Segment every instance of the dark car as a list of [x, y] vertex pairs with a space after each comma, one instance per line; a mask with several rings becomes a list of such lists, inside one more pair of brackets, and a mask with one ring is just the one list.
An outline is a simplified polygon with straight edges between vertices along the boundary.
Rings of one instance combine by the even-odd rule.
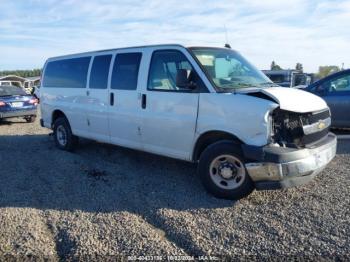
[[262, 70], [265, 75], [270, 78], [270, 80], [282, 87], [293, 87], [303, 85], [305, 86], [310, 84], [313, 80], [313, 74], [310, 74], [304, 73], [298, 70], [286, 69], [288, 70]]
[[14, 86], [0, 86], [0, 120], [6, 118], [18, 117], [22, 117], [28, 122], [34, 122], [36, 117], [37, 111], [38, 100], [33, 96], [26, 93], [22, 88]]
[[332, 126], [337, 128], [350, 127], [350, 69], [335, 73], [324, 78], [308, 86], [305, 90], [313, 93], [323, 98], [327, 103], [331, 110]]

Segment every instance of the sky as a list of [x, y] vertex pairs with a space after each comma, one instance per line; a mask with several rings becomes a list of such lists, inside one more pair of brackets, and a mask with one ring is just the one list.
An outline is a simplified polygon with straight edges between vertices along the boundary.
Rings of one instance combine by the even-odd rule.
[[302, 63], [306, 72], [316, 72], [319, 65], [336, 65], [350, 68], [350, 0], [288, 0], [241, 0], [201, 1], [151, 0], [145, 1], [103, 0], [97, 1], [83, 0], [0, 0], [0, 70], [41, 68], [48, 57], [94, 50], [151, 44], [178, 43], [187, 46], [223, 46], [227, 40], [233, 48], [242, 54], [260, 69], [269, 69], [272, 59], [283, 68], [294, 68], [297, 62]]

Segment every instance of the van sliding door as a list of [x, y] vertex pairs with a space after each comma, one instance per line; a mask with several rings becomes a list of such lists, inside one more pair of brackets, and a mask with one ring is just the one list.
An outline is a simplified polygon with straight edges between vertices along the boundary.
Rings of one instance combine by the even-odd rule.
[[142, 57], [142, 52], [135, 51], [131, 51], [127, 52], [121, 52], [116, 54], [113, 65], [109, 95], [109, 122], [110, 138], [112, 143], [115, 144], [142, 150], [139, 125], [140, 127], [140, 114], [139, 101], [137, 91], [140, 64]]
[[86, 108], [88, 116], [88, 120], [89, 133], [90, 137], [103, 142], [110, 142], [108, 119], [109, 100], [108, 97], [108, 79], [112, 57], [112, 54], [102, 54], [94, 57], [92, 63], [90, 71], [89, 86], [87, 93], [88, 101], [88, 105]]

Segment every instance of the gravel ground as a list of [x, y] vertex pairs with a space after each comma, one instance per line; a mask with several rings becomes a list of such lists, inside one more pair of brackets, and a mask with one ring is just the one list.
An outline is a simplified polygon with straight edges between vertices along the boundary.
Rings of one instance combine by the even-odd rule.
[[102, 258], [118, 255], [148, 256], [153, 255], [196, 255], [229, 256], [244, 259], [261, 259], [273, 257], [300, 257], [318, 260], [349, 260], [350, 248], [350, 227], [349, 222], [350, 196], [349, 192], [350, 184], [349, 174], [350, 166], [350, 140], [340, 140], [337, 157], [317, 178], [306, 186], [280, 191], [256, 191], [245, 199], [235, 202], [216, 199], [205, 192], [195, 174], [196, 167], [192, 164], [108, 145], [83, 140], [75, 153], [67, 153], [56, 149], [47, 129], [41, 128], [38, 122], [29, 125], [20, 119], [0, 123], [0, 258], [7, 256], [18, 258], [22, 256], [47, 258], [51, 260], [80, 259], [96, 256]]

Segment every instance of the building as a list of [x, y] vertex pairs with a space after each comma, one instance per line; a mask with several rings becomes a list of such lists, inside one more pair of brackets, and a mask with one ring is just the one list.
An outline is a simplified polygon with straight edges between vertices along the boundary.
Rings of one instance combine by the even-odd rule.
[[27, 77], [25, 78], [26, 80], [24, 84], [24, 87], [27, 88], [32, 88], [34, 86], [40, 86], [40, 82], [41, 78], [40, 76], [36, 76], [34, 77]]
[[26, 78], [14, 75], [8, 75], [6, 76], [0, 76], [0, 85], [11, 85], [18, 86], [24, 88], [31, 88], [34, 86], [39, 86], [40, 84], [40, 76], [32, 77], [28, 77]]

